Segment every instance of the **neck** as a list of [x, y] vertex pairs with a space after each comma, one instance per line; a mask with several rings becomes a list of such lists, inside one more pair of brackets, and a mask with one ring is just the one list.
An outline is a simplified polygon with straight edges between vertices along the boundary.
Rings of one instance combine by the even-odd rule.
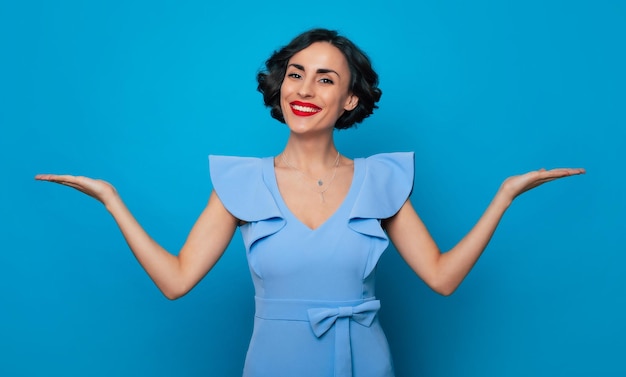
[[338, 152], [334, 144], [332, 137], [325, 140], [315, 139], [317, 140], [303, 140], [300, 138], [290, 137], [284, 149], [283, 154], [287, 156], [290, 163], [302, 170], [313, 175], [318, 175], [326, 172], [336, 164], [337, 160]]

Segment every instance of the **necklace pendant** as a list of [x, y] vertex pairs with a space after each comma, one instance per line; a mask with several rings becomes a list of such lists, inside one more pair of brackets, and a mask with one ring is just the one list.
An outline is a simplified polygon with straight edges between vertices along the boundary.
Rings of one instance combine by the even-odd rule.
[[319, 178], [317, 182], [318, 186], [321, 186], [325, 183], [320, 179]]

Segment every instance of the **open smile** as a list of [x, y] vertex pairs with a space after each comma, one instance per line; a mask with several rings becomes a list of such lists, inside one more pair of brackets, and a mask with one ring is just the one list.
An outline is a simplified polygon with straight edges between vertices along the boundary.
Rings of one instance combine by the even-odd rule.
[[299, 101], [294, 101], [290, 103], [290, 107], [293, 113], [298, 116], [310, 116], [314, 115], [322, 110], [321, 108], [313, 104]]

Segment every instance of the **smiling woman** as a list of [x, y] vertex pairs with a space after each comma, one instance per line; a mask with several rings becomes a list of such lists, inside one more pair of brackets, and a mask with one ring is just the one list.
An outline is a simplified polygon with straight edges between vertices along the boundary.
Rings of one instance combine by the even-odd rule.
[[255, 377], [331, 376], [385, 377], [394, 376], [392, 358], [377, 315], [380, 304], [375, 295], [376, 264], [391, 240], [408, 264], [432, 289], [443, 295], [449, 295], [458, 287], [486, 247], [504, 212], [517, 196], [544, 183], [563, 177], [584, 173], [583, 169], [538, 170], [506, 179], [478, 222], [460, 242], [446, 253], [441, 253], [409, 201], [413, 185], [413, 153], [390, 153], [352, 159], [345, 157], [336, 149], [333, 138], [335, 129], [349, 128], [372, 114], [381, 95], [378, 79], [367, 56], [347, 39], [330, 30], [316, 29], [302, 34], [269, 58], [266, 71], [258, 74], [258, 86], [273, 117], [286, 124], [290, 131], [286, 145], [278, 155], [262, 158], [210, 156], [210, 172], [214, 190], [178, 255], [169, 254], [146, 233], [127, 208], [113, 186], [105, 181], [67, 175], [39, 175], [35, 178], [72, 187], [101, 201], [117, 222], [131, 250], [164, 295], [171, 299], [183, 296], [214, 266], [227, 247], [237, 227], [241, 228], [255, 290], [256, 310], [252, 335], [243, 372], [244, 376]]
[[281, 109], [287, 109], [283, 114], [284, 121], [293, 132], [306, 131], [316, 129], [323, 130], [328, 128], [333, 129], [339, 119], [344, 113], [354, 110], [358, 103], [358, 98], [352, 92], [350, 86], [350, 71], [346, 59], [338, 49], [329, 43], [323, 42], [317, 42], [294, 55], [289, 62], [286, 75], [280, 90], [280, 97]]
[[[378, 86], [378, 75], [373, 69], [370, 61], [366, 54], [348, 39], [331, 30], [321, 29], [314, 29], [298, 36], [288, 45], [273, 54], [266, 62], [267, 72], [258, 73], [258, 90], [263, 93], [266, 106], [271, 107], [271, 116], [285, 124], [280, 100], [281, 94], [281, 87], [286, 77], [287, 68], [292, 68], [297, 71], [292, 73], [299, 77], [305, 68], [301, 63], [293, 59], [296, 55], [314, 44], [328, 44], [336, 48], [328, 50], [334, 53], [337, 60], [332, 60], [332, 65], [340, 65], [347, 64], [348, 72], [344, 71], [343, 81], [348, 83], [348, 90], [359, 100], [356, 108], [339, 118], [334, 125], [337, 129], [351, 128], [354, 124], [359, 123], [372, 114], [382, 93]], [[314, 72], [321, 75], [333, 73], [331, 67], [317, 67]], [[339, 77], [339, 71], [334, 71], [335, 77]], [[335, 81], [327, 76], [326, 80]], [[340, 53], [340, 57], [335, 54]]]

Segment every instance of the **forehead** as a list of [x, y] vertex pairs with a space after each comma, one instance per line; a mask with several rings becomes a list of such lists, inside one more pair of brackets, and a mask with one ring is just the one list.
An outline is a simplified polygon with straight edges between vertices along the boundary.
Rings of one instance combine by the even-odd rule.
[[316, 42], [293, 55], [287, 64], [297, 64], [303, 66], [305, 70], [312, 69], [330, 69], [339, 72], [348, 72], [349, 69], [347, 61], [343, 53], [335, 46], [327, 42]]

